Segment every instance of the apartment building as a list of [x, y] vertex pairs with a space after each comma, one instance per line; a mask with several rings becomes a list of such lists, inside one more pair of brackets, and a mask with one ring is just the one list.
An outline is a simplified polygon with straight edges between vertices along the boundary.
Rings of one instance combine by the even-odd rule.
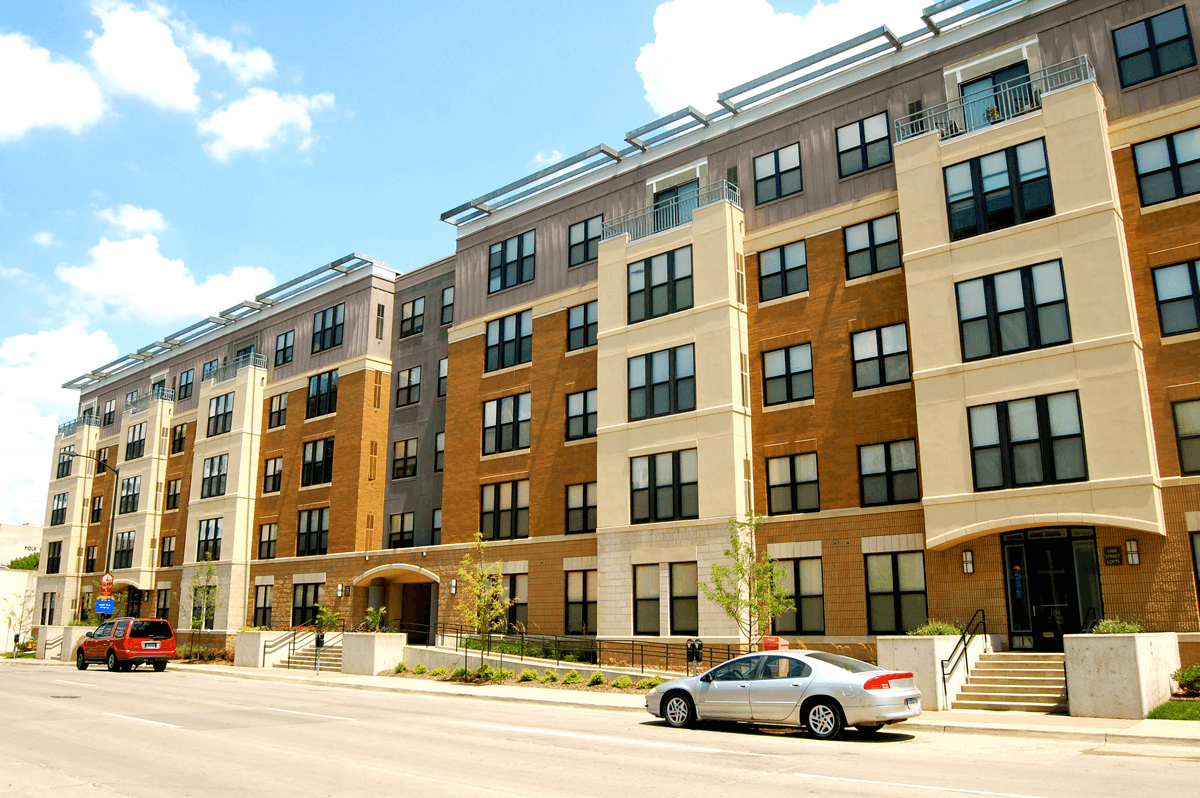
[[[323, 293], [266, 310], [288, 320], [233, 319], [184, 353], [171, 350], [84, 377], [81, 415], [56, 441], [43, 551], [60, 541], [73, 570], [43, 575], [38, 591], [83, 589], [85, 550], [104, 541], [93, 502], [113, 494], [112, 478], [59, 450], [104, 451], [121, 467], [117, 541], [133, 560], [115, 572], [129, 586], [180, 591], [213, 517], [235, 530], [225, 625], [302, 623], [318, 601], [357, 621], [373, 605], [414, 625], [454, 620], [455, 565], [478, 533], [503, 571], [512, 624], [534, 633], [595, 635], [605, 639], [735, 640], [737, 628], [702, 592], [729, 543], [729, 520], [764, 515], [755, 544], [780, 560], [798, 609], [775, 620], [775, 631], [809, 647], [836, 646], [871, 655], [875, 635], [906, 631], [932, 617], [964, 621], [979, 609], [1013, 649], [1061, 650], [1061, 638], [1104, 616], [1140, 617], [1153, 630], [1200, 631], [1200, 205], [1200, 76], [1192, 27], [1200, 2], [1017, 0], [968, 8], [950, 1], [926, 8], [924, 28], [900, 36], [883, 27], [720, 95], [716, 113], [687, 108], [629, 132], [621, 150], [603, 144], [441, 214], [458, 229], [454, 256], [399, 276], [351, 271], [319, 291], [358, 290], [343, 319], [363, 340], [322, 358], [309, 320], [332, 304]], [[228, 388], [205, 375], [200, 406], [154, 390], [207, 358], [237, 364], [245, 341], [265, 348], [289, 324], [306, 356], [292, 370], [252, 366]], [[171, 520], [156, 500], [128, 509], [126, 480], [140, 476], [155, 491], [174, 476], [183, 501]], [[236, 449], [186, 426], [212, 424], [208, 402], [233, 392]], [[204, 496], [205, 463], [229, 451], [231, 498]], [[362, 374], [322, 421], [320, 373]], [[317, 443], [337, 439], [338, 468], [328, 477]], [[181, 538], [180, 559], [162, 565], [166, 535]], [[101, 409], [135, 390], [117, 424]], [[151, 443], [131, 459], [144, 412]], [[177, 465], [162, 451], [185, 426]], [[273, 425], [280, 396], [295, 415]], [[257, 419], [237, 409], [253, 395]]]

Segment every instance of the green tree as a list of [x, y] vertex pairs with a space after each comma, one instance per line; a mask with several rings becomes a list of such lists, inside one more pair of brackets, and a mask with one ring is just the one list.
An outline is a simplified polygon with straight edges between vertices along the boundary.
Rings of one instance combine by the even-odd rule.
[[766, 551], [758, 552], [756, 548], [756, 536], [762, 522], [761, 516], [751, 515], [744, 521], [730, 518], [730, 546], [724, 553], [731, 564], [714, 564], [711, 569], [711, 582], [699, 585], [707, 599], [720, 607], [738, 626], [742, 636], [748, 645], [769, 631], [772, 620], [777, 615], [795, 610], [795, 602], [783, 590], [782, 582], [784, 575], [782, 568]]
[[8, 568], [15, 570], [37, 570], [39, 566], [40, 552], [34, 552], [24, 556], [16, 558], [9, 562]]
[[[460, 623], [482, 635], [488, 635], [502, 628], [512, 601], [504, 598], [503, 565], [499, 560], [488, 565], [485, 561], [485, 546], [481, 533], [477, 532], [474, 543], [461, 560], [457, 572], [457, 594], [456, 610]], [[481, 647], [481, 664], [483, 657], [483, 652]]]
[[211, 553], [206, 553], [204, 561], [196, 567], [192, 574], [189, 585], [192, 604], [190, 616], [190, 628], [193, 633], [192, 639], [194, 646], [196, 633], [203, 628], [213, 628], [216, 611], [223, 605], [223, 599]]

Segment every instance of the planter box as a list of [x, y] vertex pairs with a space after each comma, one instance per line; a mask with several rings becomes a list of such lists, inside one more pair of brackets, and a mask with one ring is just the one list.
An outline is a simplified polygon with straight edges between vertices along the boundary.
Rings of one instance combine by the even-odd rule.
[[63, 628], [59, 660], [66, 662], [74, 662], [76, 651], [81, 641], [86, 638], [87, 633], [94, 631], [96, 627], [86, 626], [68, 626]]
[[397, 663], [404, 659], [404, 651], [407, 644], [407, 635], [402, 633], [345, 633], [342, 639], [342, 673], [362, 675], [375, 675], [383, 671], [391, 671]]
[[36, 627], [36, 659], [60, 659], [63, 632], [69, 627], [59, 626], [50, 626], [42, 625]]
[[1180, 653], [1177, 635], [1171, 632], [1133, 634], [1090, 634], [1064, 635], [1064, 644], [1069, 706], [1071, 716], [1135, 719], [1144, 719], [1150, 711], [1171, 698], [1172, 690], [1171, 676], [1180, 666]]
[[285, 631], [238, 631], [236, 637], [234, 665], [242, 667], [267, 668], [286, 659], [288, 651], [287, 643], [292, 633]]
[[916, 685], [922, 694], [922, 709], [932, 711], [948, 709], [952, 697], [956, 695], [966, 680], [969, 667], [977, 661], [981, 653], [994, 650], [994, 636], [978, 634], [969, 645], [967, 655], [951, 674], [944, 690], [942, 682], [942, 661], [950, 657], [961, 638], [957, 635], [907, 636], [878, 636], [877, 641], [877, 661], [880, 667], [893, 670], [913, 672]]

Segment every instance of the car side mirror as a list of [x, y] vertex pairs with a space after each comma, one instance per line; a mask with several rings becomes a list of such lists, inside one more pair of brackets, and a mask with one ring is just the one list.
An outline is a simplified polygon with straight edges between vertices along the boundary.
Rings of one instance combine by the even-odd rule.
[[88, 638], [92, 638], [93, 637], [93, 633], [92, 631], [88, 631], [85, 636]]
[[712, 681], [711, 673], [706, 673], [700, 677], [700, 681], [708, 683]]

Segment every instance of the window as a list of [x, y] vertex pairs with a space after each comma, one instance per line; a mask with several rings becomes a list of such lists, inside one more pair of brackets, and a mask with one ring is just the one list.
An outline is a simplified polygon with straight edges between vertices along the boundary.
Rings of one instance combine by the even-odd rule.
[[74, 456], [74, 445], [60, 448], [56, 472], [56, 478], [63, 478], [71, 475], [73, 466]]
[[774, 620], [774, 634], [801, 634], [824, 635], [824, 607], [821, 557], [785, 560], [779, 561], [783, 577], [780, 584], [784, 592], [793, 599], [795, 610], [777, 616]]
[[923, 625], [927, 619], [924, 560], [922, 552], [903, 552], [899, 553], [871, 554], [865, 556], [865, 562], [868, 597], [868, 630], [870, 634], [902, 634]]
[[417, 437], [394, 442], [394, 452], [392, 478], [397, 479], [412, 477], [416, 475], [417, 465], [418, 443]]
[[774, 515], [816, 511], [820, 509], [817, 453], [805, 453], [779, 458], [767, 459], [768, 492], [768, 515]]
[[431, 545], [439, 545], [441, 542], [442, 520], [442, 512], [441, 508], [435, 508], [432, 514], [432, 536]]
[[274, 364], [277, 367], [293, 362], [295, 332], [292, 330], [277, 336], [276, 341]]
[[56, 599], [56, 592], [44, 592], [42, 595], [42, 602], [40, 619], [42, 625], [53, 625]]
[[569, 226], [569, 259], [568, 266], [573, 267], [594, 260], [598, 257], [598, 248], [601, 238], [603, 223], [603, 215], [599, 215], [584, 221]]
[[186, 424], [181, 424], [172, 427], [172, 435], [171, 454], [180, 453], [184, 451], [186, 442]]
[[122, 480], [118, 510], [120, 514], [136, 512], [138, 508], [140, 489], [141, 476], [135, 476], [135, 477]]
[[375, 336], [377, 340], [383, 340], [385, 331], [386, 306], [380, 302], [377, 306]]
[[206, 498], [225, 495], [227, 471], [228, 467], [228, 454], [224, 454], [211, 458], [206, 458], [203, 462], [200, 498]]
[[672, 635], [693, 635], [699, 633], [698, 614], [697, 563], [674, 563], [670, 565], [670, 618]]
[[1200, 193], [1200, 127], [1188, 130], [1133, 146], [1141, 204], [1147, 206], [1184, 196]]
[[62, 542], [60, 541], [49, 542], [47, 549], [46, 572], [47, 575], [58, 574], [60, 570]]
[[235, 361], [240, 361], [244, 363], [247, 363], [255, 352], [255, 344], [252, 342], [237, 346], [235, 353]]
[[628, 320], [629, 324], [691, 308], [693, 304], [692, 252], [689, 246], [630, 264], [628, 268]]
[[1054, 209], [1044, 141], [1040, 139], [943, 169], [951, 240], [958, 240], [1053, 215]]
[[337, 398], [338, 371], [334, 370], [311, 377], [308, 386], [307, 419], [336, 412]]
[[390, 515], [390, 529], [387, 544], [388, 548], [406, 548], [414, 546], [415, 522], [415, 513], [409, 512]]
[[529, 362], [532, 356], [532, 310], [522, 312], [488, 322], [486, 330], [486, 354], [485, 371], [489, 372]]
[[797, 143], [754, 158], [755, 194], [756, 204], [761, 204], [802, 191], [803, 185], [799, 144]]
[[403, 407], [419, 403], [420, 399], [421, 377], [421, 366], [416, 366], [409, 369], [397, 372], [396, 383], [396, 407]]
[[303, 447], [301, 486], [306, 487], [311, 485], [331, 483], [332, 479], [332, 471], [334, 451], [334, 437], [306, 442]]
[[862, 507], [904, 503], [919, 501], [919, 490], [915, 443], [913, 439], [892, 442], [858, 446], [860, 474], [860, 499]]
[[698, 204], [699, 194], [699, 181], [694, 179], [654, 193], [654, 232], [689, 223]]
[[975, 490], [979, 491], [1035, 485], [1082, 481], [1088, 479], [1077, 391], [1067, 392], [968, 408]]
[[258, 559], [274, 559], [276, 556], [276, 550], [278, 534], [278, 523], [261, 524], [258, 542]]
[[255, 585], [255, 603], [253, 621], [255, 627], [271, 627], [272, 617], [273, 584]]
[[892, 162], [889, 134], [888, 114], [884, 112], [836, 129], [839, 176], [843, 178]]
[[96, 467], [96, 474], [101, 474], [105, 473], [108, 467], [109, 451], [108, 447], [101, 447], [97, 453], [98, 461]]
[[178, 382], [177, 399], [181, 400], [189, 398], [192, 396], [194, 384], [194, 369], [190, 369], [181, 373]]
[[156, 618], [164, 620], [169, 619], [170, 611], [170, 601], [171, 591], [167, 589], [161, 589], [156, 591]]
[[448, 379], [448, 358], [439, 359], [438, 366], [437, 397], [444, 397], [447, 395]]
[[499, 243], [491, 245], [489, 253], [489, 275], [488, 292], [492, 293], [533, 280], [535, 272], [535, 231], [529, 231]]
[[860, 390], [910, 381], [910, 369], [906, 325], [903, 323], [852, 334], [852, 344], [854, 363], [854, 390]]
[[530, 444], [531, 412], [531, 394], [528, 392], [485, 402], [483, 409], [483, 423], [482, 454], [486, 455], [529, 448]]
[[507, 626], [510, 631], [521, 633], [526, 630], [528, 623], [528, 574], [510, 574], [503, 576], [503, 600], [512, 602], [509, 606], [507, 612]]
[[659, 566], [655, 564], [634, 566], [634, 635], [658, 635], [660, 627], [659, 612], [659, 601], [660, 587]]
[[632, 524], [679, 519], [698, 518], [698, 488], [697, 449], [661, 453], [655, 455], [631, 458], [631, 508]]
[[108, 426], [114, 423], [115, 418], [116, 400], [105, 401], [102, 423], [103, 426]]
[[94, 573], [96, 570], [97, 546], [93, 545], [86, 547], [85, 564], [85, 573]]
[[209, 404], [209, 414], [207, 424], [207, 437], [212, 437], [216, 435], [226, 433], [230, 431], [232, 423], [234, 393], [233, 392], [211, 398]]
[[316, 618], [318, 612], [317, 607], [323, 600], [323, 583], [294, 584], [293, 591], [292, 626], [312, 625]]
[[586, 391], [567, 394], [567, 417], [566, 440], [578, 440], [596, 436], [597, 430], [597, 403], [598, 392], [596, 388]]
[[1113, 35], [1118, 69], [1122, 88], [1130, 86], [1195, 65], [1196, 59], [1185, 8], [1181, 6], [1174, 9], [1113, 31]]
[[597, 570], [588, 571], [570, 571], [565, 574], [566, 582], [565, 633], [569, 635], [595, 635], [597, 627], [597, 603], [598, 583]]
[[1200, 261], [1179, 264], [1153, 270], [1156, 296], [1161, 330], [1163, 336], [1175, 335], [1200, 329]]
[[284, 426], [286, 422], [288, 399], [288, 393], [282, 393], [270, 398], [268, 424], [268, 429]]
[[202, 371], [202, 381], [206, 381], [212, 378], [219, 366], [219, 359], [213, 359], [203, 364]]
[[902, 265], [898, 235], [898, 226], [896, 213], [844, 228], [844, 236], [846, 255], [847, 279], [853, 279], [898, 268]]
[[127, 444], [125, 452], [125, 460], [131, 460], [142, 457], [144, 453], [146, 432], [146, 421], [138, 424], [130, 426], [127, 433]]
[[91, 509], [89, 521], [90, 524], [96, 524], [102, 522], [103, 506], [103, 496], [93, 496], [91, 502]]
[[276, 457], [267, 459], [264, 466], [263, 494], [278, 492], [281, 490], [282, 472], [283, 457]]
[[759, 254], [760, 280], [760, 301], [764, 302], [786, 296], [808, 292], [806, 245], [805, 241], [797, 241], [780, 247], [764, 251]]
[[960, 94], [962, 101], [962, 119], [966, 131], [978, 130], [995, 123], [1011, 118], [1040, 106], [1030, 83], [1028, 65], [1024, 60], [960, 85]]
[[160, 538], [160, 567], [172, 567], [174, 558], [176, 539], [174, 536]]
[[1054, 261], [957, 283], [956, 289], [963, 361], [969, 361], [1057, 345], [1071, 340], [1061, 263]]
[[451, 324], [453, 320], [453, 315], [455, 292], [455, 286], [448, 286], [442, 290], [441, 297], [441, 314], [440, 321], [441, 325]]
[[220, 559], [221, 535], [222, 518], [199, 520], [198, 527], [198, 542], [196, 559], [200, 562], [210, 559], [215, 561]]
[[301, 511], [299, 515], [299, 523], [297, 537], [297, 556], [320, 555], [326, 554], [328, 549], [329, 519], [330, 508], [322, 508], [311, 510]]
[[325, 351], [342, 344], [344, 329], [344, 303], [314, 314], [312, 341], [312, 355]]
[[572, 307], [568, 309], [568, 339], [567, 346], [568, 352], [596, 345], [597, 341], [598, 317], [598, 301], [593, 301], [585, 304]]
[[1172, 404], [1179, 454], [1181, 473], [1187, 475], [1200, 474], [1200, 399]]
[[136, 389], [126, 394], [126, 407], [128, 408], [130, 404], [136, 401], [138, 397], [138, 392]]
[[763, 352], [764, 405], [768, 406], [809, 399], [814, 397], [811, 350], [811, 344], [803, 344], [795, 346]]
[[444, 468], [445, 436], [445, 432], [438, 432], [435, 436], [435, 449], [434, 472], [442, 472]]
[[401, 320], [399, 337], [402, 339], [423, 332], [424, 307], [425, 301], [423, 297], [401, 304]]
[[114, 569], [128, 568], [132, 567], [134, 542], [134, 531], [118, 532], [115, 537], [115, 541], [113, 565]]
[[527, 538], [529, 534], [529, 479], [519, 481], [485, 485], [481, 486], [481, 532], [484, 540], [519, 538]]
[[170, 510], [178, 509], [181, 490], [181, 479], [175, 479], [167, 481], [167, 487], [165, 501], [165, 509]]
[[597, 482], [591, 482], [584, 484], [568, 485], [566, 489], [567, 497], [567, 534], [596, 532], [597, 527]]
[[681, 346], [628, 359], [629, 399], [629, 421], [690, 411], [696, 408], [696, 393], [694, 363], [694, 344]]
[[53, 496], [50, 520], [50, 525], [60, 525], [65, 523], [68, 499], [68, 493], [64, 492]]

